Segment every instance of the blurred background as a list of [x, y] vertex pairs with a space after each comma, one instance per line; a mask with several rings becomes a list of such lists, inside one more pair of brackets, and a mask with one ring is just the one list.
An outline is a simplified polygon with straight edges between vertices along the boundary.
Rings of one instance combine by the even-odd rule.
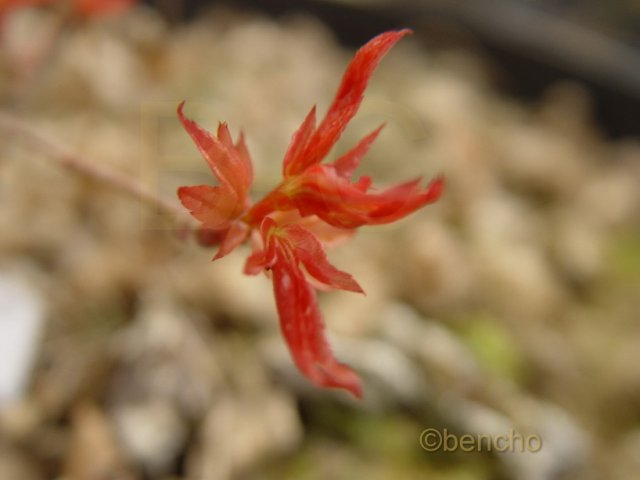
[[[638, 479], [640, 474], [640, 122], [640, 5], [632, 0], [430, 0], [414, 1], [318, 0], [210, 1], [150, 0], [112, 11], [82, 11], [64, 0], [18, 7], [6, 0], [0, 8], [0, 480], [77, 479], [345, 479], [524, 479]], [[333, 264], [353, 274], [368, 294], [322, 293], [320, 303], [337, 357], [353, 366], [363, 376], [364, 400], [356, 403], [344, 393], [314, 388], [295, 370], [281, 336], [269, 279], [241, 274], [248, 247], [212, 264], [212, 252], [187, 239], [162, 211], [66, 167], [79, 158], [93, 167], [121, 173], [177, 205], [176, 186], [213, 182], [209, 170], [174, 115], [179, 101], [187, 100], [186, 113], [210, 130], [226, 120], [234, 136], [243, 128], [256, 171], [254, 199], [277, 184], [287, 143], [313, 103], [324, 113], [356, 48], [381, 31], [402, 27], [415, 29], [380, 63], [360, 109], [331, 156], [339, 155], [383, 121], [387, 125], [360, 168], [381, 186], [412, 177], [445, 174], [447, 186], [442, 200], [393, 225], [362, 229], [351, 241], [328, 252]], [[422, 448], [421, 432], [431, 428], [456, 435], [535, 435], [543, 443], [535, 452]]]

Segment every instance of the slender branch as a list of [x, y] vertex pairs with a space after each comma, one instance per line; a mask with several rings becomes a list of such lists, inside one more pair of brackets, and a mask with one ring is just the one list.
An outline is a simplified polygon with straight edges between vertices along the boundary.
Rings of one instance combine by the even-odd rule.
[[142, 183], [131, 177], [75, 153], [57, 140], [39, 131], [24, 121], [4, 112], [0, 112], [0, 133], [13, 140], [20, 139], [26, 144], [42, 151], [48, 155], [60, 165], [85, 177], [108, 186], [143, 202], [155, 209], [174, 218], [181, 226], [195, 230], [198, 226], [189, 214], [176, 203], [170, 201], [158, 195]]

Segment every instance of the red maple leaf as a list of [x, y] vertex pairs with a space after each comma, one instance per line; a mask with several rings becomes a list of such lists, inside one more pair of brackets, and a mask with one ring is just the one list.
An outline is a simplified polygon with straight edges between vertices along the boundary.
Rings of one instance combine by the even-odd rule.
[[242, 136], [233, 144], [226, 124], [221, 124], [215, 137], [183, 115], [183, 102], [178, 109], [179, 118], [205, 158], [218, 181], [218, 186], [201, 185], [181, 188], [177, 192], [182, 203], [203, 226], [199, 237], [207, 244], [221, 243], [215, 259], [224, 256], [247, 239], [251, 231], [260, 232], [253, 236], [254, 248], [245, 265], [245, 274], [256, 274], [266, 270], [270, 271], [282, 331], [296, 365], [302, 374], [318, 386], [344, 388], [360, 399], [362, 393], [360, 380], [353, 370], [335, 359], [325, 338], [323, 320], [317, 305], [315, 290], [341, 289], [362, 293], [362, 289], [350, 275], [331, 266], [323, 248], [336, 239], [350, 237], [357, 227], [393, 222], [438, 199], [443, 190], [443, 178], [437, 178], [421, 189], [419, 178], [376, 192], [371, 190], [371, 179], [366, 176], [352, 182], [350, 178], [382, 127], [377, 128], [350, 150], [329, 165], [321, 163], [359, 108], [369, 79], [381, 59], [399, 39], [411, 32], [407, 29], [383, 33], [370, 41], [359, 50], [347, 68], [337, 93], [324, 119], [316, 126], [314, 106], [293, 136], [283, 162], [283, 181], [260, 201], [252, 205], [248, 193], [253, 176], [250, 158]]

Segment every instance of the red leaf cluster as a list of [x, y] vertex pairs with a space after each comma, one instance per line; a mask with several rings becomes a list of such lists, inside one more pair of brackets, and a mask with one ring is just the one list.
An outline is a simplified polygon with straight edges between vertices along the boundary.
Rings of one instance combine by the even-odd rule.
[[330, 165], [322, 162], [360, 106], [368, 81], [379, 62], [395, 43], [411, 31], [405, 30], [385, 32], [370, 41], [359, 50], [347, 68], [332, 104], [321, 123], [316, 124], [316, 110], [314, 106], [293, 136], [284, 158], [282, 183], [254, 205], [248, 196], [253, 177], [251, 161], [242, 134], [233, 142], [226, 124], [220, 123], [215, 137], [183, 115], [184, 101], [178, 108], [178, 116], [219, 182], [216, 186], [205, 185], [182, 187], [177, 191], [181, 202], [202, 225], [200, 239], [209, 245], [220, 243], [214, 259], [221, 258], [246, 240], [253, 231], [254, 249], [245, 264], [245, 273], [254, 274], [270, 270], [282, 332], [299, 371], [317, 386], [343, 388], [360, 398], [362, 390], [359, 377], [352, 369], [336, 360], [325, 338], [323, 320], [316, 301], [316, 290], [339, 289], [364, 293], [352, 276], [329, 264], [324, 248], [338, 238], [350, 236], [359, 226], [383, 224], [395, 221], [438, 199], [443, 189], [443, 178], [435, 178], [424, 189], [416, 179], [379, 191], [372, 190], [370, 177], [364, 176], [354, 181], [350, 178], [382, 128], [378, 127]]

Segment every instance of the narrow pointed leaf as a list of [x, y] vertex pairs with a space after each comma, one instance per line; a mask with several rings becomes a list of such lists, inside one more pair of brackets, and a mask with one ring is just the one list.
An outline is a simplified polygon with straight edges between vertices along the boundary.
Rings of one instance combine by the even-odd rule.
[[246, 238], [249, 232], [248, 226], [242, 222], [235, 221], [231, 223], [230, 227], [220, 246], [218, 251], [212, 260], [215, 261], [227, 255], [243, 242]]
[[274, 293], [282, 331], [292, 356], [300, 372], [316, 385], [323, 387], [332, 387], [345, 389], [360, 399], [362, 395], [360, 379], [351, 368], [338, 362], [333, 355], [325, 337], [323, 320], [316, 301], [315, 292], [305, 279], [302, 271], [298, 268], [293, 253], [280, 244], [277, 260], [273, 268]]
[[315, 129], [316, 117], [316, 108], [314, 105], [311, 110], [297, 131], [293, 135], [289, 146], [283, 161], [283, 173], [285, 178], [296, 173], [299, 167], [298, 165], [300, 157], [306, 148], [310, 140]]
[[288, 160], [286, 172], [289, 176], [301, 173], [308, 167], [321, 162], [339, 138], [348, 123], [356, 113], [361, 103], [369, 79], [382, 58], [398, 40], [412, 31], [405, 29], [403, 30], [386, 32], [374, 38], [358, 50], [345, 72], [335, 97], [325, 117], [306, 144], [305, 148]]
[[321, 283], [333, 288], [362, 293], [364, 292], [358, 283], [351, 275], [336, 268], [330, 264], [323, 247], [319, 240], [308, 230], [298, 225], [292, 224], [281, 227], [285, 233], [285, 238], [292, 244], [295, 256], [301, 261], [309, 274]]
[[426, 205], [437, 201], [441, 196], [444, 189], [444, 177], [437, 177], [429, 183], [426, 188], [408, 196], [400, 201], [400, 206], [395, 209], [391, 209], [387, 211], [383, 208], [379, 209], [375, 214], [375, 218], [368, 225], [379, 225], [393, 222], [410, 214]]
[[337, 159], [333, 164], [337, 174], [346, 178], [350, 178], [362, 159], [366, 154], [384, 126], [383, 124], [365, 137], [352, 149]]
[[234, 188], [242, 192], [247, 192], [253, 180], [253, 168], [245, 142], [243, 134], [240, 134], [237, 144], [234, 146], [227, 124], [223, 122], [218, 125], [217, 135], [218, 139], [225, 148], [226, 152], [232, 157], [234, 165], [233, 178]]
[[424, 191], [419, 188], [419, 179], [412, 180], [376, 193], [365, 192], [359, 183], [352, 183], [337, 174], [331, 165], [317, 165], [306, 170], [304, 174], [295, 179], [295, 184], [289, 197], [290, 204], [296, 208], [302, 216], [315, 215], [335, 227], [351, 229], [364, 225], [373, 225], [389, 223], [402, 218], [425, 205], [436, 201], [442, 192], [443, 182], [441, 178], [435, 179]]
[[240, 131], [237, 141], [235, 145], [235, 149], [238, 154], [245, 170], [244, 178], [243, 178], [245, 186], [247, 191], [251, 185], [253, 181], [253, 167], [249, 152], [246, 144], [245, 139], [244, 132]]
[[361, 192], [365, 192], [369, 189], [372, 184], [372, 178], [369, 176], [362, 176], [357, 181], [352, 184], [354, 188], [355, 188]]

